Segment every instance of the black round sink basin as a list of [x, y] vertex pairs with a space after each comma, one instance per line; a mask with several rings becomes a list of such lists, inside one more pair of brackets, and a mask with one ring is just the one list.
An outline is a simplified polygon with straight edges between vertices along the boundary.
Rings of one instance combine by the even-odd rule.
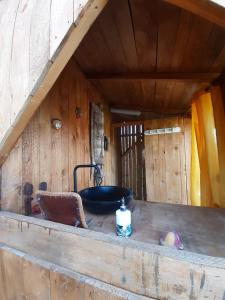
[[88, 210], [90, 212], [96, 214], [107, 214], [115, 212], [120, 207], [121, 203], [121, 199], [124, 197], [126, 205], [128, 205], [128, 204], [133, 197], [132, 192], [130, 189], [125, 188], [117, 186], [100, 186], [96, 187], [91, 187], [80, 191], [79, 193], [82, 199], [83, 204], [84, 208]]

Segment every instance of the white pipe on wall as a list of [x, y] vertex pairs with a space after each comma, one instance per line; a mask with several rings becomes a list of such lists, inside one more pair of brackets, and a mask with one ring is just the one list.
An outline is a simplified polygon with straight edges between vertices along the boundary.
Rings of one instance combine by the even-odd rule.
[[109, 110], [113, 113], [120, 114], [128, 115], [139, 116], [141, 115], [141, 111], [134, 110], [120, 109], [115, 108], [111, 108], [111, 110]]

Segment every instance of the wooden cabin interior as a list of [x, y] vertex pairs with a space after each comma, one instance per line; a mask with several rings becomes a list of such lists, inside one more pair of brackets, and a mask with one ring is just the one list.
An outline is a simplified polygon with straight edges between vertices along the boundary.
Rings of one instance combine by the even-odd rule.
[[[20, 32], [23, 18], [27, 21], [34, 38], [24, 42], [24, 46], [42, 42], [43, 35], [39, 35], [47, 24], [38, 19], [51, 1], [28, 4], [19, 1], [17, 15], [13, 9], [15, 2], [3, 0], [0, 6], [0, 22], [2, 26], [14, 19], [4, 18], [3, 8], [15, 18], [13, 45], [9, 59], [12, 66], [8, 74], [6, 63], [7, 41], [0, 60], [5, 78], [1, 73], [0, 94], [1, 101], [0, 126], [1, 139], [0, 157], [0, 299], [171, 299], [225, 299], [225, 288], [225, 92], [225, 9], [219, 1], [190, 0], [186, 1], [170, 0], [90, 0], [80, 1], [76, 19], [69, 8], [70, 2], [54, 4], [51, 9], [60, 16], [50, 24], [50, 67], [40, 59], [41, 47], [34, 48], [28, 65], [17, 61], [25, 58], [26, 52], [21, 54], [21, 42], [24, 37]], [[40, 206], [39, 192], [62, 193], [80, 191], [96, 185], [96, 174], [91, 168], [81, 167], [76, 171], [76, 189], [73, 169], [77, 166], [95, 164], [100, 166], [102, 186], [116, 186], [131, 190], [133, 199], [127, 207], [131, 210], [133, 233], [128, 240], [115, 235], [115, 214], [94, 214], [84, 208], [84, 214], [88, 229], [82, 229], [55, 222], [47, 218]], [[178, 250], [170, 245], [159, 245], [161, 238], [171, 233], [180, 237], [184, 250]], [[41, 63], [44, 71], [37, 77], [33, 70], [38, 69]], [[11, 282], [18, 272], [23, 274], [16, 283]], [[25, 83], [27, 79], [31, 88], [25, 92]], [[38, 30], [34, 29], [38, 21], [42, 24]], [[26, 65], [31, 73], [26, 76]]]

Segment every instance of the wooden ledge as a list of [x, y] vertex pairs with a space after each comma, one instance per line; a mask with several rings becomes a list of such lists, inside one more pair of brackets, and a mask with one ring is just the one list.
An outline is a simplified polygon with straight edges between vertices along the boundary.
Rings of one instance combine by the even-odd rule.
[[[20, 293], [26, 299], [69, 299], [80, 299], [78, 300], [91, 299], [86, 295], [90, 295], [95, 299], [101, 299], [124, 300], [128, 299], [133, 300], [146, 300], [150, 299], [121, 289], [108, 284], [66, 269], [57, 265], [22, 252], [2, 244], [0, 247], [0, 265], [3, 276], [0, 275], [1, 286], [0, 293], [0, 299], [8, 299], [16, 299]], [[12, 283], [12, 277], [17, 279]], [[19, 273], [21, 276], [17, 277]]]
[[[225, 259], [196, 254], [184, 251], [172, 250], [168, 248], [120, 238], [84, 229], [80, 229], [47, 221], [5, 212], [0, 212], [0, 242], [25, 253], [39, 258], [79, 273], [89, 276], [137, 294], [158, 299], [164, 298], [179, 299], [189, 299], [190, 293], [197, 299], [207, 297], [210, 299], [216, 298], [221, 300], [224, 295], [225, 277]], [[180, 285], [180, 289], [173, 288]]]

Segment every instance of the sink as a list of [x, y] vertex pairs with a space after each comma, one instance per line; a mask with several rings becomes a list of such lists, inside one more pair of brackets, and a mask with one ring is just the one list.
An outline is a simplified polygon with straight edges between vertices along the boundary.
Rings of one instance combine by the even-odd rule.
[[121, 199], [124, 197], [127, 206], [131, 199], [132, 201], [133, 196], [132, 191], [129, 189], [117, 186], [99, 186], [95, 187], [92, 187], [81, 190], [79, 193], [82, 199], [83, 205], [85, 209], [92, 213], [97, 214], [106, 214], [113, 213], [118, 209], [119, 209], [121, 203]]

